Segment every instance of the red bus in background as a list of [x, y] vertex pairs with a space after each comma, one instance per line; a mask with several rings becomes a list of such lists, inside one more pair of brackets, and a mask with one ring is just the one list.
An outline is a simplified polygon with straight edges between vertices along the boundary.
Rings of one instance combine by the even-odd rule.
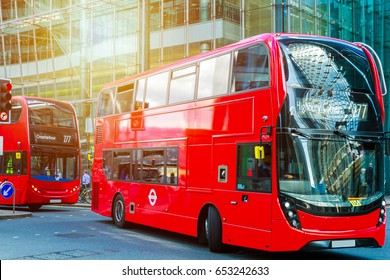
[[208, 243], [211, 251], [218, 252], [227, 244], [270, 251], [288, 251], [308, 249], [369, 246], [380, 247], [385, 243], [384, 158], [385, 134], [383, 130], [384, 112], [381, 84], [375, 60], [365, 46], [326, 37], [282, 34], [263, 34], [176, 63], [104, 85], [100, 93], [96, 124], [95, 154], [93, 168], [92, 211], [111, 218], [120, 228], [127, 222], [136, 223], [197, 237], [200, 242]]
[[[3, 152], [0, 156], [0, 182], [7, 181], [12, 182], [15, 188], [15, 205], [27, 205], [31, 210], [38, 210], [42, 205], [59, 203], [72, 204], [78, 201], [80, 182], [80, 170], [81, 166], [79, 133], [76, 113], [72, 105], [66, 102], [27, 96], [13, 96], [10, 123], [0, 125], [0, 134], [3, 138]], [[0, 197], [0, 204], [7, 205], [13, 205], [13, 199]]]

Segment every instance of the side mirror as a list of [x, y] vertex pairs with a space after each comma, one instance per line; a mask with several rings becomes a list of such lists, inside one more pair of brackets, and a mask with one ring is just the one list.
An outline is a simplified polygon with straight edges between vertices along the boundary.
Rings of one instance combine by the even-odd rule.
[[264, 146], [255, 146], [255, 159], [259, 160], [260, 159], [264, 159], [265, 157], [264, 150]]

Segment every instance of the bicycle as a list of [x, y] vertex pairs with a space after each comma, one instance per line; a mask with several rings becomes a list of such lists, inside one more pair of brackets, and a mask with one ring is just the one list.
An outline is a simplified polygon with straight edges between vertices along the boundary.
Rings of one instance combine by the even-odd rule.
[[80, 191], [79, 198], [78, 202], [82, 203], [84, 202], [90, 204], [92, 200], [92, 191], [91, 187], [88, 187], [88, 184], [83, 184], [83, 188]]

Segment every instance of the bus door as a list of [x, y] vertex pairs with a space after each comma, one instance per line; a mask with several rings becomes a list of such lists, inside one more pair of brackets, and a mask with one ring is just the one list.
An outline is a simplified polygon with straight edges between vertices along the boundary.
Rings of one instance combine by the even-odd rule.
[[260, 159], [256, 159], [255, 152], [256, 144], [239, 144], [237, 147], [237, 174], [236, 191], [229, 193], [229, 200], [225, 202], [228, 204], [225, 227], [226, 226], [227, 230], [223, 232], [224, 238], [223, 242], [227, 244], [231, 242], [240, 246], [262, 248], [266, 249], [270, 241], [271, 221], [271, 195], [272, 169], [271, 144], [262, 145], [263, 153]]

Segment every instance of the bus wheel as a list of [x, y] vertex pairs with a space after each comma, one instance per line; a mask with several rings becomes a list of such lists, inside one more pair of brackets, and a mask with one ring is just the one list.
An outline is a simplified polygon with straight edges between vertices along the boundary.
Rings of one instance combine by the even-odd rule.
[[114, 201], [112, 217], [115, 225], [121, 228], [123, 228], [125, 225], [125, 206], [123, 197], [120, 195], [118, 195], [115, 199]]
[[32, 204], [28, 205], [28, 206], [31, 212], [34, 212], [39, 210], [42, 206], [42, 204]]
[[208, 210], [208, 217], [205, 223], [206, 236], [207, 236], [210, 251], [215, 252], [222, 252], [223, 250], [222, 237], [222, 224], [220, 216], [216, 208], [214, 207], [209, 207]]

